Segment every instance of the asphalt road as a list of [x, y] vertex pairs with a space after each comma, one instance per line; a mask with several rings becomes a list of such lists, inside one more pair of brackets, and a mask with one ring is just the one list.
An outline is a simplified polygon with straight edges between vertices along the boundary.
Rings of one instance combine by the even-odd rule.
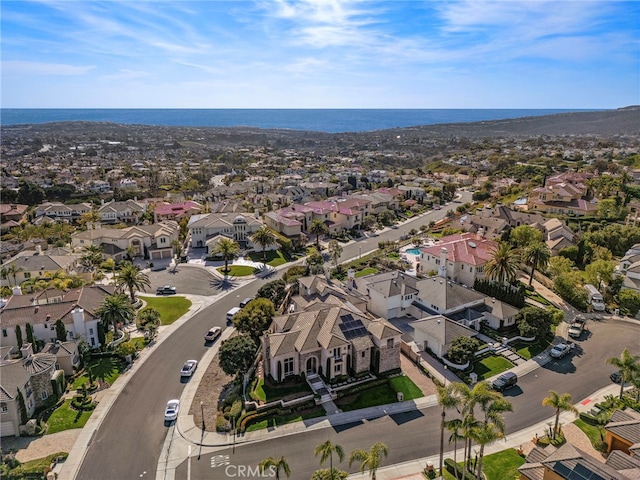
[[[267, 456], [278, 458], [284, 454], [292, 471], [291, 480], [307, 479], [320, 467], [318, 459], [313, 456], [314, 447], [328, 439], [343, 446], [346, 455], [355, 448], [368, 450], [374, 442], [383, 441], [389, 449], [389, 454], [383, 465], [394, 464], [434, 455], [439, 452], [439, 432], [440, 410], [438, 406], [414, 412], [384, 417], [354, 424], [304, 432], [300, 434], [271, 439], [265, 442], [237, 445], [234, 452], [229, 448], [199, 458], [192, 456], [190, 463], [190, 480], [237, 478], [242, 477], [238, 473], [244, 468], [254, 467]], [[599, 323], [589, 322], [590, 336], [583, 335], [576, 353], [554, 361], [522, 377], [516, 387], [505, 392], [505, 396], [513, 403], [514, 411], [504, 416], [508, 434], [553, 417], [554, 410], [540, 405], [551, 389], [559, 393], [570, 392], [575, 403], [610, 383], [609, 374], [616, 369], [605, 363], [606, 358], [619, 355], [625, 346], [635, 353], [639, 351], [640, 324], [608, 320]], [[176, 479], [187, 479], [187, 459], [176, 470]], [[347, 462], [342, 462], [338, 467], [351, 473], [357, 471], [357, 463], [350, 469]]]
[[[260, 286], [279, 277], [281, 273], [248, 284], [239, 282], [222, 290], [220, 285], [206, 270], [181, 264], [175, 274], [166, 270], [149, 273], [153, 292], [157, 286], [168, 284], [176, 286], [179, 293], [191, 293], [203, 295], [221, 295], [220, 299], [213, 305], [199, 312], [172, 333], [170, 337], [156, 347], [145, 362], [129, 380], [92, 438], [76, 478], [83, 480], [122, 480], [130, 478], [154, 478], [167, 430], [163, 420], [164, 409], [169, 399], [180, 398], [185, 384], [180, 383], [179, 372], [185, 360], [193, 358], [200, 360], [206, 349], [203, 340], [204, 333], [212, 326], [226, 327], [225, 312], [236, 305], [244, 298], [255, 295]], [[458, 204], [451, 205], [411, 220], [399, 228], [383, 232], [379, 236], [344, 246], [342, 261], [376, 249], [380, 240], [396, 240], [412, 228], [418, 229], [420, 225], [443, 218], [449, 208], [455, 208]], [[463, 203], [470, 199], [471, 193], [461, 191]], [[209, 471], [206, 478], [212, 478]]]

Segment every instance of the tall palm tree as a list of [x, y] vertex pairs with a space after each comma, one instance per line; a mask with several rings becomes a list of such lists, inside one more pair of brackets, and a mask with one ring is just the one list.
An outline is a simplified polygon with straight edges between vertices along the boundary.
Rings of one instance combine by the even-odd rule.
[[146, 291], [146, 287], [150, 287], [150, 281], [148, 275], [142, 272], [140, 267], [129, 262], [125, 262], [121, 267], [116, 279], [117, 286], [121, 289], [127, 288], [129, 292], [132, 304], [136, 302], [135, 295], [135, 291]]
[[[9, 265], [2, 268], [2, 275], [7, 278], [12, 277], [13, 279], [13, 284], [17, 286], [17, 274], [23, 270], [23, 268], [18, 266], [15, 261]], [[9, 281], [9, 285], [11, 288], [11, 281]]]
[[117, 327], [119, 323], [129, 323], [134, 317], [134, 310], [131, 303], [125, 294], [116, 294], [105, 297], [95, 313], [99, 317], [106, 330], [111, 324], [114, 329], [114, 335], [117, 331]]
[[516, 252], [511, 247], [508, 243], [502, 241], [492, 253], [492, 257], [485, 263], [485, 273], [488, 278], [501, 284], [513, 281], [516, 276], [520, 259]]
[[360, 462], [360, 470], [363, 474], [366, 468], [369, 472], [372, 480], [376, 480], [376, 470], [380, 467], [383, 455], [385, 458], [388, 454], [388, 448], [384, 443], [378, 442], [373, 445], [369, 451], [358, 449], [355, 450], [350, 453], [349, 462], [349, 466], [351, 466], [353, 462]]
[[328, 458], [330, 461], [330, 467], [331, 477], [333, 480], [333, 454], [335, 453], [338, 457], [339, 461], [342, 462], [344, 458], [344, 451], [341, 445], [337, 444], [334, 445], [329, 439], [327, 441], [321, 444], [317, 445], [314, 451], [315, 457], [320, 456], [320, 462], [321, 466]]
[[442, 408], [440, 430], [440, 444], [439, 467], [440, 475], [443, 475], [444, 445], [444, 432], [446, 424], [445, 417], [446, 419], [446, 409], [457, 408], [461, 405], [461, 396], [458, 395], [458, 388], [455, 383], [450, 383], [449, 385], [437, 388], [437, 399]]
[[526, 264], [531, 267], [531, 272], [529, 282], [530, 287], [532, 284], [535, 270], [547, 269], [551, 253], [547, 245], [542, 242], [537, 242], [530, 245], [524, 250], [523, 259]]
[[[445, 422], [445, 428], [451, 432], [448, 441], [449, 444], [454, 443], [454, 448], [453, 461], [457, 466], [457, 444], [458, 440], [462, 440], [465, 438], [462, 434], [463, 420], [456, 418]], [[458, 470], [456, 469], [454, 473], [457, 480], [458, 476]]]
[[290, 468], [284, 456], [281, 456], [279, 460], [273, 457], [268, 457], [259, 463], [260, 471], [264, 473], [266, 471], [271, 469], [275, 469], [275, 476], [276, 480], [279, 480], [280, 476], [281, 469], [289, 479], [291, 473]]
[[316, 235], [316, 246], [319, 253], [320, 251], [319, 236], [325, 234], [328, 230], [327, 225], [320, 220], [312, 220], [312, 222], [308, 229], [310, 233]]
[[492, 422], [483, 423], [471, 430], [471, 437], [480, 447], [478, 454], [478, 460], [476, 474], [476, 478], [479, 480], [483, 479], [482, 472], [482, 466], [485, 446], [491, 444], [504, 437], [504, 433], [499, 426]]
[[578, 410], [572, 403], [570, 394], [568, 393], [559, 394], [553, 390], [549, 391], [549, 396], [544, 398], [542, 402], [542, 406], [550, 406], [556, 410], [553, 433], [554, 439], [558, 432], [559, 418], [561, 412], [568, 411], [578, 415]]
[[608, 358], [606, 362], [618, 368], [621, 372], [621, 380], [619, 397], [622, 398], [624, 390], [624, 385], [626, 382], [630, 382], [635, 375], [640, 375], [640, 356], [631, 354], [627, 348], [625, 348], [619, 357]]
[[266, 258], [266, 248], [277, 244], [277, 236], [275, 232], [267, 226], [263, 226], [263, 227], [253, 233], [250, 238], [251, 238], [252, 242], [258, 245], [262, 248], [262, 257], [264, 261]]
[[225, 276], [228, 272], [228, 263], [229, 259], [235, 258], [240, 251], [240, 246], [235, 240], [227, 238], [223, 238], [213, 247], [213, 253], [221, 255], [225, 261], [224, 270]]

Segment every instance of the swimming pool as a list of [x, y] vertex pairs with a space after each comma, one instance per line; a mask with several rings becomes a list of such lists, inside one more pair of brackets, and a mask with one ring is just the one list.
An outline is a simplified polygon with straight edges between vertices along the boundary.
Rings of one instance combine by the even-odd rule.
[[414, 255], [420, 255], [421, 253], [422, 252], [418, 249], [416, 248], [406, 249], [406, 253]]

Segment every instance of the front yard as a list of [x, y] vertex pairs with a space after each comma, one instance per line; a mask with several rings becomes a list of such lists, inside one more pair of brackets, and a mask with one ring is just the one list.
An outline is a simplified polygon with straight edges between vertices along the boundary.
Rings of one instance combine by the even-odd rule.
[[347, 389], [346, 395], [336, 400], [336, 404], [342, 411], [350, 411], [365, 408], [389, 404], [398, 402], [398, 393], [402, 392], [405, 401], [415, 399], [423, 396], [423, 392], [417, 387], [409, 377], [405, 376], [390, 377], [386, 382], [371, 382], [376, 385], [368, 389], [366, 384], [353, 387], [354, 393], [349, 394], [349, 389]]
[[477, 360], [473, 365], [473, 371], [477, 374], [479, 382], [480, 381], [484, 380], [508, 370], [514, 366], [511, 362], [504, 357], [499, 355], [490, 355]]
[[83, 374], [75, 378], [70, 389], [76, 390], [89, 380], [88, 369], [90, 367], [95, 381], [96, 380], [102, 380], [111, 386], [124, 370], [126, 366], [124, 362], [119, 357], [102, 357], [100, 358], [94, 358], [90, 360], [89, 365], [85, 370]]
[[85, 425], [92, 413], [92, 411], [77, 411], [71, 408], [71, 400], [65, 400], [63, 404], [52, 412], [52, 414], [46, 419], [44, 419], [48, 425], [47, 434], [51, 434], [70, 429], [77, 428], [81, 428]]
[[248, 255], [252, 261], [257, 262], [265, 263], [270, 266], [275, 267], [282, 265], [290, 261], [280, 250], [271, 250], [265, 252], [264, 259], [263, 257], [262, 251], [256, 251], [252, 252]]
[[170, 325], [188, 311], [192, 304], [190, 300], [180, 296], [166, 297], [143, 297], [138, 297], [146, 303], [146, 305], [141, 311], [151, 308], [157, 310], [160, 314], [161, 325], [165, 326]]
[[259, 379], [256, 383], [254, 388], [251, 393], [251, 397], [264, 403], [268, 403], [293, 395], [300, 396], [313, 393], [311, 389], [306, 382], [302, 381], [297, 382], [292, 380], [286, 381], [279, 385], [275, 385], [270, 382], [265, 383], [264, 379]]

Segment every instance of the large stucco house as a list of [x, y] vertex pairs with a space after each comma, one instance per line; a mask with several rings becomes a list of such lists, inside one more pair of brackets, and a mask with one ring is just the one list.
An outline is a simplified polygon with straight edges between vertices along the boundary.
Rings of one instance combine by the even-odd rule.
[[298, 280], [301, 296], [293, 299], [286, 314], [275, 317], [270, 331], [261, 338], [262, 345], [264, 373], [275, 381], [281, 381], [290, 376], [317, 373], [329, 381], [347, 376], [357, 376], [369, 373], [381, 373], [400, 369], [400, 353], [401, 331], [382, 318], [377, 318], [361, 310], [350, 301], [351, 297], [321, 277], [305, 277]]
[[[228, 238], [237, 242], [242, 249], [250, 249], [255, 248], [250, 236], [265, 225], [259, 219], [247, 214], [211, 213], [192, 216], [188, 224], [192, 247], [197, 248], [206, 247], [210, 256], [213, 252], [215, 244], [222, 238]], [[277, 248], [276, 244], [267, 249]]]

